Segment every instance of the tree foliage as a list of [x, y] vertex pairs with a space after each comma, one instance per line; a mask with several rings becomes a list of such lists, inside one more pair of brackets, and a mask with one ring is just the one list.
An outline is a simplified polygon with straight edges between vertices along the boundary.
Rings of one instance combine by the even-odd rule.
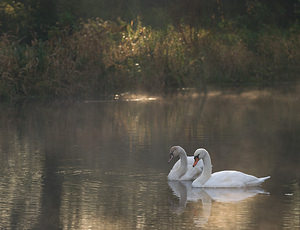
[[204, 0], [174, 0], [170, 1], [166, 0], [125, 0], [92, 0], [88, 1], [80, 0], [2, 0], [0, 3], [0, 34], [7, 33], [14, 35], [23, 40], [29, 42], [35, 36], [44, 39], [48, 39], [48, 35], [57, 30], [68, 27], [71, 30], [83, 19], [99, 17], [105, 20], [110, 20], [115, 21], [119, 19], [130, 21], [139, 15], [144, 24], [157, 28], [166, 28], [171, 24], [176, 26], [184, 23], [194, 27], [211, 28], [218, 28], [225, 23], [230, 23], [237, 27], [247, 27], [248, 29], [257, 30], [264, 26], [268, 26], [287, 27], [296, 22], [299, 15], [300, 0], [275, 0], [271, 1], [257, 0], [227, 0], [229, 1], [215, 0], [210, 1]]
[[2, 0], [0, 4], [0, 97], [14, 98], [20, 96], [95, 96], [108, 93], [139, 89], [146, 90], [162, 90], [170, 88], [197, 86], [207, 83], [219, 84], [226, 83], [258, 83], [294, 80], [299, 75], [300, 45], [300, 29], [298, 20], [300, 5], [300, 0], [275, 0], [271, 1], [253, 0], [134, 0]]

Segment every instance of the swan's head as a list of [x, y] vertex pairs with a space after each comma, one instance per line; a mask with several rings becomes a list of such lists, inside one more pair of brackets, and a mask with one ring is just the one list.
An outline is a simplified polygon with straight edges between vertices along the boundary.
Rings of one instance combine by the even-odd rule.
[[170, 148], [169, 157], [169, 161], [167, 162], [169, 162], [174, 158], [178, 157], [180, 153], [181, 152], [183, 151], [182, 147], [178, 146], [174, 146]]
[[207, 156], [207, 152], [204, 148], [201, 148], [197, 149], [194, 153], [194, 162], [193, 167], [195, 167], [200, 159], [203, 159], [206, 154]]

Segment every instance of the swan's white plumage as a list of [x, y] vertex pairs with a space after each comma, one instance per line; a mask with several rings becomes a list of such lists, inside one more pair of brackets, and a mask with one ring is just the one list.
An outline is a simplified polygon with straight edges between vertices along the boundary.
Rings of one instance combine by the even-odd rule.
[[260, 178], [237, 171], [229, 170], [224, 170], [226, 171], [222, 171], [213, 173], [206, 183], [202, 186], [194, 186], [198, 184], [196, 183], [193, 184], [194, 187], [212, 187], [217, 188], [217, 187], [221, 188], [232, 187], [241, 187], [258, 186], [262, 183], [267, 179], [271, 177], [267, 176], [269, 177]]
[[192, 167], [192, 166], [194, 162], [194, 158], [192, 157], [187, 157], [187, 169], [185, 174], [181, 176], [179, 174], [179, 169], [181, 166], [181, 161], [180, 159], [175, 163], [173, 167], [170, 171], [168, 175], [168, 180], [194, 180], [201, 174], [203, 166], [200, 165], [203, 165], [202, 161], [198, 163], [199, 165], [199, 167]]
[[205, 149], [197, 149], [194, 154], [195, 157], [199, 156], [198, 157], [203, 160], [204, 164], [202, 173], [197, 179], [193, 181], [192, 186], [195, 187], [218, 188], [239, 187], [243, 187], [258, 186], [266, 180], [270, 178], [270, 176], [266, 177], [260, 178], [237, 171], [229, 170], [222, 171], [211, 174], [211, 162], [209, 154]]
[[193, 167], [194, 159], [192, 156], [188, 157], [185, 151], [182, 147], [178, 146], [173, 146], [170, 150], [170, 154], [172, 153], [173, 155], [171, 159], [174, 157], [179, 156], [180, 158], [174, 165], [172, 169], [170, 171], [168, 175], [168, 180], [194, 180], [201, 174], [203, 167], [203, 163], [201, 160], [198, 164], [197, 167]]

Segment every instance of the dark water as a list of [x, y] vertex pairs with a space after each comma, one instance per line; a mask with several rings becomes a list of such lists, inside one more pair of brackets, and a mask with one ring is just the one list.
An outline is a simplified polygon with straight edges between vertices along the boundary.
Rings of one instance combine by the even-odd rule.
[[[193, 93], [164, 98], [151, 98], [131, 97], [127, 100], [93, 101], [70, 103], [25, 103], [21, 105], [0, 105], [0, 229], [191, 229], [201, 227], [205, 229], [300, 229], [300, 138], [300, 112], [299, 87], [285, 87], [284, 89], [248, 90], [242, 92], [224, 91], [209, 91], [206, 95]], [[214, 171], [229, 169], [239, 170], [257, 176], [272, 176], [260, 189], [213, 190], [191, 189], [190, 182], [168, 182], [166, 177], [172, 165], [167, 163], [169, 147], [173, 145], [180, 145], [191, 155], [198, 147], [205, 147], [211, 154]]]

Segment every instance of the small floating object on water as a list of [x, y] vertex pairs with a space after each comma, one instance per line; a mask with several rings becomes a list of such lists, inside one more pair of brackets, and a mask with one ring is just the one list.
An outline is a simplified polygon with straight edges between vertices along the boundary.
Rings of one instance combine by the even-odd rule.
[[114, 96], [114, 100], [119, 100], [120, 99], [120, 95], [119, 94], [115, 94]]
[[295, 194], [291, 193], [286, 193], [283, 195], [288, 196], [293, 196]]
[[131, 102], [142, 102], [151, 101], [155, 101], [161, 98], [157, 97], [158, 96], [150, 96], [142, 94], [137, 94], [126, 92], [125, 93], [117, 94], [114, 95], [114, 100], [119, 100]]

